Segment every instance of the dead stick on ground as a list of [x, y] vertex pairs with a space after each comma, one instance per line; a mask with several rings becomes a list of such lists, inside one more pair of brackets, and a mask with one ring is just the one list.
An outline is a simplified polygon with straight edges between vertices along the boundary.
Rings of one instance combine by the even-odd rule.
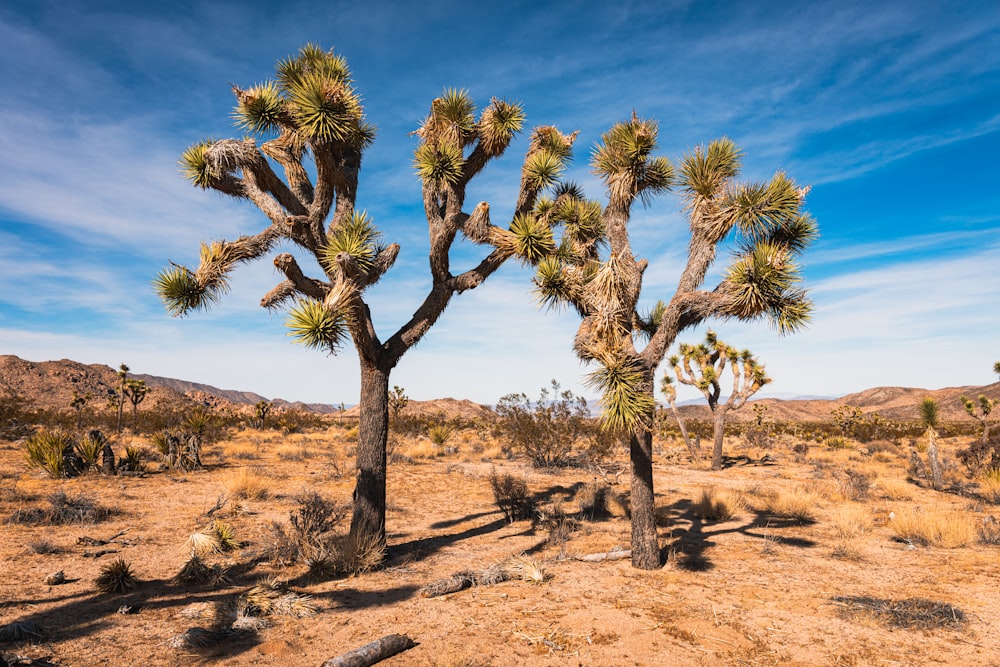
[[322, 667], [368, 667], [416, 645], [413, 641], [405, 635], [391, 634], [359, 648], [334, 658], [330, 659], [323, 663]]
[[599, 562], [609, 560], [619, 560], [629, 558], [631, 558], [632, 552], [631, 550], [623, 550], [619, 551], [614, 551], [603, 553], [596, 553], [577, 557], [576, 560], [588, 562]]

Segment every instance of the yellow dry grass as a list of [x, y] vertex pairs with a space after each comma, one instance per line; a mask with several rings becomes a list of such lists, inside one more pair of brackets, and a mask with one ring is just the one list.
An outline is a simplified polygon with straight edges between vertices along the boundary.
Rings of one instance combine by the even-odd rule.
[[895, 535], [900, 539], [916, 544], [951, 549], [964, 547], [977, 542], [979, 535], [980, 523], [967, 512], [952, 509], [940, 510], [927, 510], [917, 507], [905, 507], [896, 510], [889, 524]]
[[242, 468], [226, 481], [226, 489], [232, 498], [247, 500], [263, 500], [268, 498], [271, 494], [269, 486], [271, 481], [251, 468]]

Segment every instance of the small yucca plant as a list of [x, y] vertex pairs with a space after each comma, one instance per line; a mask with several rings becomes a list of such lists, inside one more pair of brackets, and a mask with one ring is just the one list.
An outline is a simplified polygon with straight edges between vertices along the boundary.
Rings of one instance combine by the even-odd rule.
[[116, 593], [125, 593], [136, 588], [139, 582], [134, 575], [130, 564], [120, 557], [102, 568], [95, 582], [97, 588], [100, 592], [109, 594]]
[[240, 542], [236, 537], [234, 529], [229, 525], [219, 520], [215, 520], [211, 527], [212, 534], [215, 538], [218, 545], [219, 550], [224, 552], [238, 550], [241, 546]]
[[41, 469], [52, 478], [60, 478], [67, 475], [63, 453], [67, 447], [72, 446], [72, 440], [66, 432], [57, 431], [40, 430], [26, 440], [23, 446], [25, 458], [29, 466]]

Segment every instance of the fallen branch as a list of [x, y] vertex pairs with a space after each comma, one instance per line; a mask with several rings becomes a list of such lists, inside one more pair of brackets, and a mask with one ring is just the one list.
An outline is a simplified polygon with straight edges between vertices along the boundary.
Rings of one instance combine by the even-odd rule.
[[97, 539], [86, 536], [77, 537], [77, 544], [80, 544], [90, 546], [102, 546], [113, 543], [125, 544], [131, 544], [126, 541], [116, 542], [118, 538], [127, 533], [129, 529], [126, 528], [106, 539]]
[[420, 589], [420, 594], [424, 597], [430, 598], [460, 591], [473, 586], [490, 585], [507, 581], [511, 578], [510, 573], [499, 564], [481, 571], [463, 571], [446, 578], [438, 580], [426, 585]]
[[590, 554], [576, 557], [576, 560], [587, 562], [599, 562], [611, 560], [619, 560], [631, 558], [632, 552], [629, 548], [629, 550], [615, 550], [608, 552]]
[[415, 646], [415, 642], [405, 635], [395, 634], [390, 634], [359, 648], [337, 657], [332, 658], [323, 663], [321, 667], [367, 667]]

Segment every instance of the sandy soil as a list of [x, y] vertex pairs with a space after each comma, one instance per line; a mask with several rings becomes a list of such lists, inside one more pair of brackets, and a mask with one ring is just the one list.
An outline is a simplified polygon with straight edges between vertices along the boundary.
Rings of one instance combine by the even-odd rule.
[[[773, 465], [739, 464], [715, 473], [683, 459], [674, 448], [656, 457], [657, 507], [667, 565], [656, 571], [635, 571], [626, 560], [588, 563], [573, 557], [629, 546], [626, 517], [583, 520], [563, 544], [551, 543], [547, 529], [527, 521], [505, 524], [494, 503], [488, 479], [491, 469], [523, 476], [542, 507], [577, 513], [581, 489], [600, 474], [579, 468], [538, 471], [517, 460], [484, 459], [475, 435], [460, 440], [457, 454], [392, 463], [389, 473], [389, 558], [384, 570], [318, 582], [307, 579], [303, 564], [281, 569], [264, 562], [240, 572], [268, 543], [272, 521], [287, 522], [296, 495], [308, 488], [345, 502], [353, 490], [349, 438], [335, 428], [325, 433], [290, 435], [248, 432], [210, 447], [205, 470], [187, 473], [155, 470], [141, 478], [88, 476], [52, 481], [27, 468], [16, 445], [0, 442], [0, 514], [4, 539], [0, 541], [0, 625], [35, 622], [44, 634], [33, 640], [0, 642], [0, 656], [45, 659], [57, 665], [314, 665], [390, 633], [408, 634], [418, 645], [381, 665], [1000, 665], [1000, 547], [973, 542], [960, 548], [927, 547], [895, 539], [894, 518], [902, 510], [956, 511], [976, 522], [1000, 513], [998, 507], [904, 483], [905, 456], [864, 457], [857, 452], [814, 449], [803, 462], [779, 447]], [[284, 579], [292, 591], [310, 595], [318, 613], [309, 617], [272, 616], [268, 627], [196, 649], [173, 647], [172, 638], [207, 621], [189, 618], [192, 603], [229, 603], [267, 576]], [[214, 514], [232, 526], [244, 547], [205, 560], [234, 567], [228, 585], [181, 585], [173, 579], [188, 557], [187, 537], [212, 522], [206, 515], [244, 468], [263, 478], [269, 497], [229, 502]], [[536, 560], [548, 575], [541, 585], [510, 581], [431, 598], [420, 596], [421, 586], [465, 569], [482, 569], [520, 552]], [[8, 521], [17, 511], [44, 506], [55, 491], [88, 496], [117, 512], [102, 522], [52, 526]], [[849, 597], [893, 603], [917, 598], [953, 607], [966, 620], [933, 627], [891, 627]], [[700, 519], [691, 506], [709, 485], [742, 493], [745, 506], [729, 521]], [[815, 499], [815, 523], [801, 523], [762, 509], [762, 499], [778, 489]], [[97, 593], [94, 579], [117, 556], [128, 560], [141, 584], [124, 595]], [[842, 472], [850, 466], [875, 478], [871, 495], [861, 501], [845, 499]], [[842, 529], [846, 510], [869, 517], [856, 532]], [[46, 586], [46, 575], [64, 570], [67, 583]], [[78, 538], [105, 539], [127, 530], [108, 545], [83, 544]], [[612, 489], [627, 494], [627, 473]]]

